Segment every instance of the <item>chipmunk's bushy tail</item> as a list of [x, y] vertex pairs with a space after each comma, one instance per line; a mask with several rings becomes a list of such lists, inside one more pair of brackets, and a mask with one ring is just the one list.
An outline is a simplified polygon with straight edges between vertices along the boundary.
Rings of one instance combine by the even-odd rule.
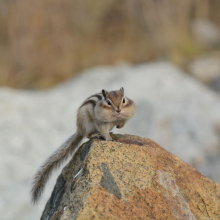
[[53, 170], [59, 167], [72, 153], [77, 151], [77, 147], [82, 139], [84, 137], [79, 133], [78, 132], [73, 135], [59, 148], [50, 156], [40, 168], [35, 175], [31, 192], [31, 195], [32, 203], [36, 204], [41, 195], [44, 189], [46, 183], [51, 175]]

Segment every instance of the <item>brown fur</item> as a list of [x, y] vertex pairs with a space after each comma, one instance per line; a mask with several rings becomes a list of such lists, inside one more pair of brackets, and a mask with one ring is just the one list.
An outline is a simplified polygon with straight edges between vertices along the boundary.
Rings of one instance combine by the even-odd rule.
[[128, 107], [132, 105], [133, 105], [133, 101], [129, 99], [128, 98], [128, 102], [124, 105], [124, 107]]
[[109, 92], [107, 96], [107, 100], [109, 98], [116, 107], [119, 107], [121, 104], [122, 99], [124, 95], [123, 94], [121, 91], [112, 91], [114, 92]]
[[100, 107], [102, 108], [111, 109], [111, 106], [108, 105], [104, 103], [100, 103]]
[[[106, 141], [111, 141], [112, 139], [109, 133], [115, 125], [118, 128], [122, 128], [129, 119], [135, 115], [136, 109], [134, 102], [126, 97], [126, 103], [123, 103], [124, 91], [123, 87], [120, 90], [107, 92], [108, 91], [104, 90], [100, 93], [91, 96], [85, 100], [78, 110], [77, 117], [77, 132], [73, 135], [59, 148], [51, 155], [37, 172], [34, 178], [33, 187], [31, 191], [32, 202], [36, 204], [42, 193], [46, 183], [48, 180], [53, 170], [60, 166], [70, 155], [74, 155], [78, 149], [79, 144], [83, 137], [87, 137], [88, 138], [96, 136], [102, 136]], [[111, 102], [111, 106], [106, 103], [109, 98]], [[120, 114], [116, 111], [119, 109], [121, 110]]]

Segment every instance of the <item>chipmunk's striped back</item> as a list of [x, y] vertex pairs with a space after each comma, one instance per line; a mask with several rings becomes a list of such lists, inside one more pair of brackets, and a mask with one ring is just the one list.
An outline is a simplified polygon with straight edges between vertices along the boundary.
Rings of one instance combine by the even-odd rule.
[[94, 108], [98, 102], [103, 99], [102, 93], [98, 93], [96, 94], [95, 94], [86, 99], [80, 107], [81, 109], [81, 107], [86, 105], [89, 104], [91, 104]]

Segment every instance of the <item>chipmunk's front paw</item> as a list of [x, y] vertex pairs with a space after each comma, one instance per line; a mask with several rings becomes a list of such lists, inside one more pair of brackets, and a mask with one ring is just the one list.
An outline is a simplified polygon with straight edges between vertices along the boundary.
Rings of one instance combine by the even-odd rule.
[[123, 121], [119, 123], [116, 127], [116, 128], [120, 129], [121, 128], [125, 125], [125, 121]]

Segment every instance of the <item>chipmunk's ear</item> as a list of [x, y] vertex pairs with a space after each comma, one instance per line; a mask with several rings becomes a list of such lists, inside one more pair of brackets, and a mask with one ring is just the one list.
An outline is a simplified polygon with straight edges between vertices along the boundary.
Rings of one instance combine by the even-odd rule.
[[102, 92], [103, 95], [106, 100], [106, 97], [108, 93], [109, 92], [103, 89]]
[[121, 86], [120, 90], [124, 95], [124, 88], [122, 87]]

